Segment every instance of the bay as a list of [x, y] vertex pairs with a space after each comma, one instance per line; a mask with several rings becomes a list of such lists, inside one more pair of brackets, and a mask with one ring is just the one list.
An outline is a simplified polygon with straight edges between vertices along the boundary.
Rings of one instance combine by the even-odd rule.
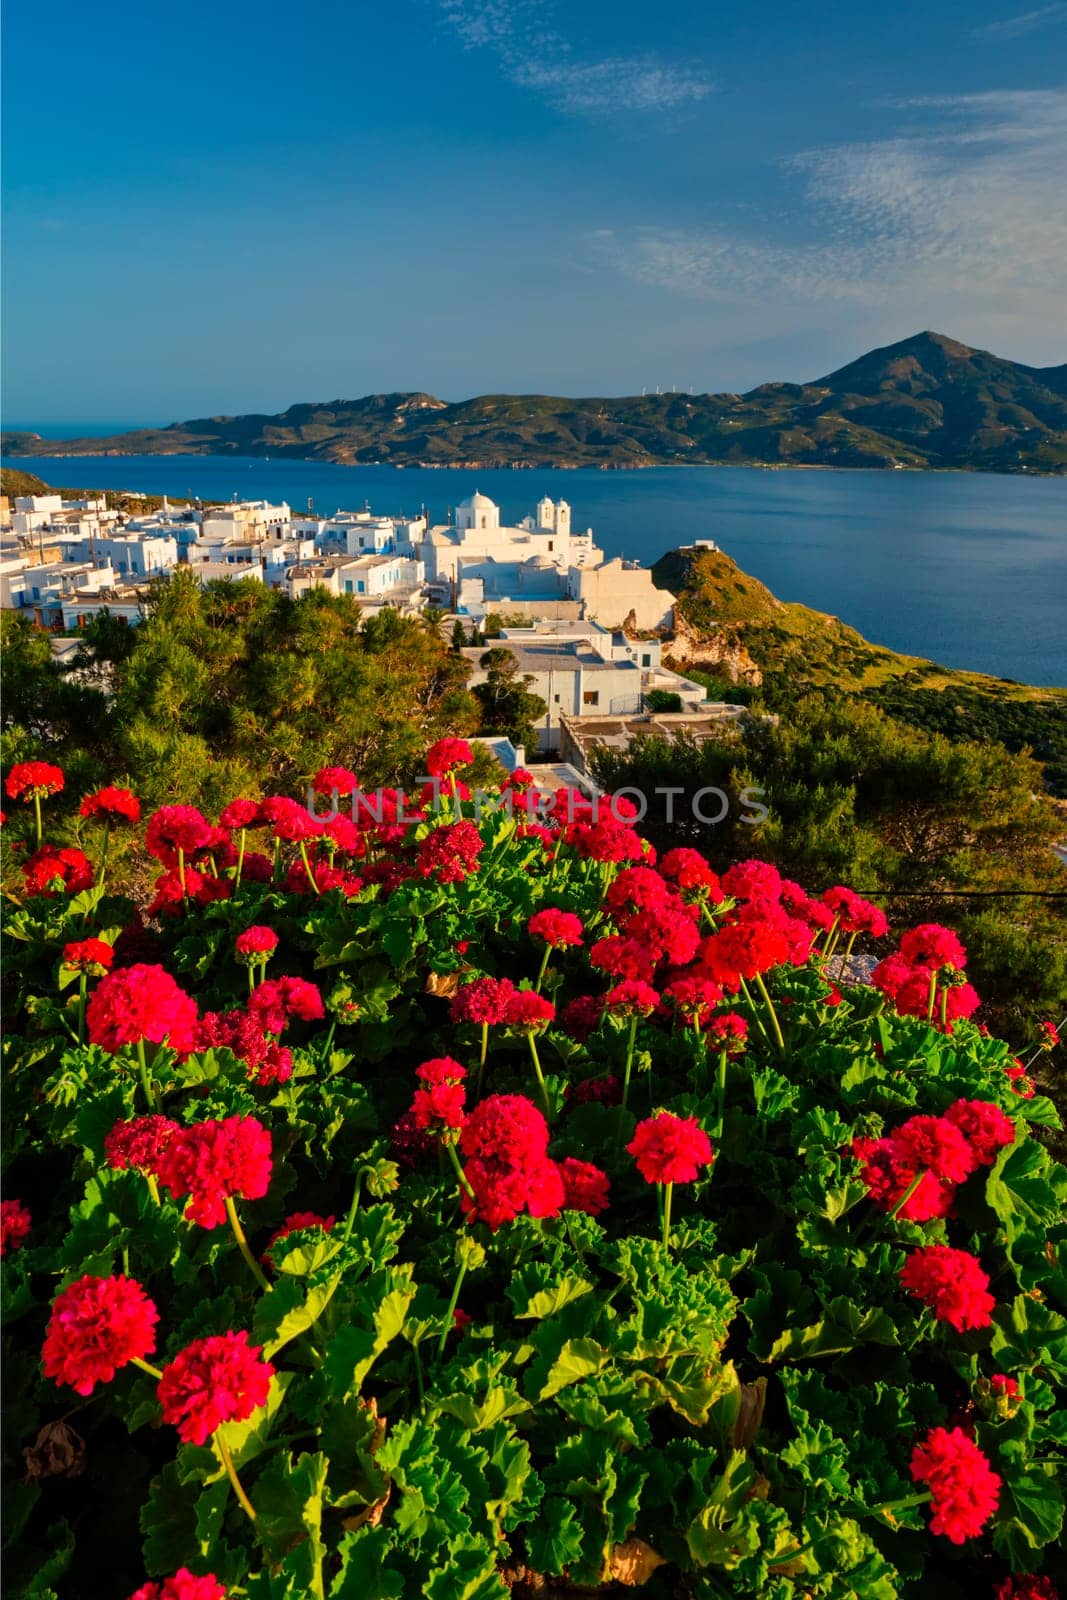
[[30, 470], [51, 484], [221, 499], [265, 498], [325, 514], [369, 505], [377, 514], [412, 514], [425, 507], [434, 521], [447, 521], [455, 504], [478, 488], [500, 503], [506, 522], [517, 522], [544, 494], [571, 503], [575, 528], [591, 526], [604, 552], [650, 563], [667, 550], [695, 539], [711, 539], [778, 595], [838, 616], [874, 642], [950, 665], [1035, 684], [1067, 685], [1067, 480], [978, 474], [716, 468], [654, 468], [637, 471], [397, 469], [383, 466], [346, 467], [312, 461], [191, 456], [10, 459], [4, 464]]

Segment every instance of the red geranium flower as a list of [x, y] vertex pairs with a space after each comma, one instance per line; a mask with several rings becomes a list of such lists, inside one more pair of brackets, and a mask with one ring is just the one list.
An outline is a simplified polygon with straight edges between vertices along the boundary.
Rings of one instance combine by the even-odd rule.
[[604, 1010], [622, 1016], [649, 1016], [660, 1003], [660, 994], [648, 984], [638, 979], [625, 979], [609, 991], [603, 998]]
[[186, 858], [214, 842], [216, 831], [197, 808], [186, 805], [163, 806], [149, 819], [145, 834], [145, 846], [148, 852], [172, 868], [179, 864], [179, 850]]
[[1015, 1136], [1015, 1125], [997, 1106], [989, 1102], [960, 1099], [949, 1106], [944, 1113], [944, 1119], [958, 1127], [966, 1139], [978, 1164], [991, 1166], [1001, 1149], [1013, 1144]]
[[102, 1277], [87, 1275], [69, 1285], [54, 1301], [43, 1347], [43, 1370], [46, 1377], [69, 1385], [84, 1397], [90, 1394], [97, 1382], [109, 1382], [118, 1370], [135, 1358], [143, 1359], [155, 1349], [154, 1325], [160, 1320], [157, 1309], [138, 1282], [123, 1276]]
[[1050, 1577], [1034, 1574], [1013, 1574], [1003, 1580], [995, 1591], [994, 1600], [1060, 1600], [1060, 1591]]
[[472, 748], [465, 740], [454, 738], [443, 738], [435, 743], [427, 753], [425, 762], [427, 774], [432, 777], [440, 777], [457, 768], [470, 765], [474, 760]]
[[202, 1446], [223, 1422], [245, 1420], [267, 1400], [274, 1366], [261, 1359], [261, 1347], [249, 1345], [246, 1331], [206, 1337], [189, 1344], [163, 1370], [158, 1389], [164, 1422], [175, 1425], [183, 1441]]
[[345, 797], [352, 795], [359, 788], [359, 781], [355, 773], [349, 769], [338, 766], [320, 768], [311, 781], [311, 788], [316, 794], [328, 796], [335, 792], [338, 796]]
[[777, 869], [769, 863], [754, 859], [732, 865], [722, 877], [722, 887], [726, 894], [736, 899], [768, 905], [779, 902], [782, 888], [782, 879]]
[[668, 1112], [662, 1112], [639, 1123], [627, 1150], [634, 1158], [640, 1174], [646, 1182], [667, 1184], [691, 1182], [697, 1178], [700, 1167], [708, 1165], [713, 1159], [712, 1147], [706, 1134], [695, 1118], [680, 1118]]
[[837, 918], [842, 929], [848, 933], [865, 932], [871, 936], [879, 938], [888, 932], [888, 921], [881, 909], [843, 885], [826, 890], [822, 897], [823, 902]]
[[512, 996], [517, 992], [509, 979], [482, 977], [473, 980], [459, 987], [456, 991], [450, 1005], [451, 1019], [454, 1023], [499, 1024], [504, 1022]]
[[709, 1036], [721, 1045], [734, 1041], [743, 1046], [748, 1036], [748, 1022], [736, 1012], [727, 1012], [713, 1018], [708, 1028]]
[[714, 980], [735, 993], [739, 988], [741, 979], [751, 979], [786, 961], [789, 954], [788, 942], [780, 930], [769, 922], [756, 921], [735, 923], [719, 930], [702, 942], [700, 959]]
[[948, 1323], [959, 1332], [989, 1326], [995, 1301], [988, 1291], [989, 1279], [974, 1256], [965, 1251], [934, 1244], [916, 1250], [908, 1258], [900, 1273], [903, 1287], [933, 1309], [937, 1318]]
[[555, 1020], [555, 1007], [552, 1002], [531, 990], [514, 990], [508, 1001], [507, 1009], [504, 1020], [507, 1025], [527, 1031], [542, 1031]]
[[562, 948], [582, 945], [583, 925], [578, 915], [554, 908], [546, 908], [532, 915], [527, 924], [527, 930], [530, 935], [541, 939], [552, 948]]
[[227, 1591], [213, 1574], [196, 1576], [183, 1566], [173, 1575], [159, 1582], [147, 1582], [130, 1596], [128, 1600], [227, 1600]]
[[92, 886], [94, 871], [91, 863], [82, 851], [74, 847], [60, 847], [45, 845], [28, 859], [22, 867], [28, 892], [51, 898], [57, 890], [74, 895]]
[[101, 976], [110, 969], [114, 955], [113, 946], [98, 938], [92, 937], [84, 940], [72, 942], [64, 946], [63, 955], [63, 965], [93, 976]]
[[962, 970], [966, 965], [967, 956], [965, 948], [951, 928], [928, 922], [906, 932], [900, 940], [900, 955], [909, 965], [929, 970], [950, 967]]
[[546, 1121], [536, 1106], [524, 1096], [509, 1094], [490, 1095], [480, 1102], [468, 1116], [461, 1135], [460, 1146], [465, 1155], [518, 1166], [528, 1157], [544, 1157], [547, 1152], [549, 1134]]
[[105, 1157], [109, 1166], [117, 1170], [133, 1168], [156, 1174], [161, 1154], [173, 1136], [180, 1131], [180, 1125], [168, 1118], [158, 1115], [149, 1115], [117, 1122], [105, 1138]]
[[463, 1125], [465, 1108], [465, 1092], [461, 1082], [466, 1076], [466, 1069], [451, 1057], [428, 1060], [415, 1069], [416, 1075], [427, 1087], [416, 1090], [411, 1108], [415, 1127], [421, 1130], [442, 1130], [457, 1129]]
[[238, 935], [235, 941], [235, 950], [239, 958], [250, 958], [248, 964], [257, 964], [263, 957], [268, 957], [277, 949], [279, 942], [278, 935], [268, 927], [255, 925]]
[[663, 904], [671, 892], [660, 873], [646, 866], [639, 866], [622, 870], [609, 886], [604, 897], [604, 907], [614, 915], [627, 914], [633, 911], [651, 909]]
[[282, 1034], [290, 1018], [308, 1021], [321, 1020], [325, 1014], [321, 994], [316, 985], [294, 976], [282, 976], [257, 985], [247, 1003], [248, 1013], [262, 1030], [274, 1034]]
[[32, 1224], [31, 1214], [24, 1204], [18, 1199], [0, 1201], [0, 1259], [9, 1252], [22, 1248], [31, 1232]]
[[155, 1043], [166, 1041], [178, 1054], [186, 1054], [196, 1047], [197, 1006], [194, 1000], [182, 990], [161, 966], [138, 964], [109, 973], [102, 979], [90, 997], [86, 1011], [86, 1024], [90, 1042], [113, 1052], [140, 1040]]
[[415, 868], [420, 876], [427, 877], [435, 875], [440, 883], [462, 882], [476, 870], [478, 858], [485, 845], [475, 824], [470, 819], [437, 827], [419, 843]]
[[556, 1164], [544, 1157], [531, 1156], [518, 1165], [475, 1157], [467, 1162], [465, 1172], [473, 1193], [473, 1200], [465, 1191], [461, 1192], [461, 1207], [470, 1220], [484, 1221], [493, 1231], [525, 1210], [533, 1217], [555, 1216], [565, 1203], [563, 1182]]
[[930, 1532], [947, 1537], [957, 1545], [980, 1533], [997, 1507], [1001, 1479], [991, 1470], [988, 1460], [974, 1441], [960, 1428], [935, 1427], [912, 1452], [910, 1468], [913, 1479], [927, 1484], [931, 1490], [933, 1511]]
[[62, 791], [65, 781], [63, 772], [59, 767], [43, 761], [29, 761], [13, 766], [6, 779], [6, 791], [10, 798], [31, 801], [36, 797], [42, 799]]
[[619, 979], [631, 979], [650, 982], [655, 970], [655, 959], [647, 946], [635, 939], [620, 935], [610, 935], [597, 941], [589, 952], [589, 965]]
[[705, 893], [710, 901], [718, 903], [725, 897], [719, 877], [711, 868], [701, 853], [693, 849], [679, 847], [667, 852], [660, 861], [659, 869], [663, 876], [677, 884], [680, 889], [695, 889]]
[[589, 995], [576, 997], [565, 1005], [560, 1017], [561, 1023], [565, 1031], [580, 1043], [584, 1043], [590, 1035], [599, 1025], [603, 1012], [603, 1002], [600, 996]]
[[220, 823], [224, 828], [232, 830], [253, 826], [264, 820], [260, 813], [260, 802], [247, 798], [236, 798], [225, 806], [220, 814]]
[[564, 1191], [563, 1209], [578, 1210], [596, 1216], [609, 1206], [610, 1182], [606, 1173], [592, 1164], [569, 1157], [557, 1164]]
[[226, 1198], [261, 1199], [267, 1192], [272, 1170], [270, 1133], [256, 1118], [233, 1116], [220, 1120], [213, 1119], [181, 1128], [169, 1139], [157, 1158], [157, 1176], [175, 1199], [190, 1195], [185, 1217], [209, 1230], [226, 1221]]
[[107, 786], [83, 799], [79, 808], [80, 814], [88, 818], [99, 816], [109, 822], [126, 822], [134, 824], [139, 821], [141, 813], [140, 802], [129, 789]]

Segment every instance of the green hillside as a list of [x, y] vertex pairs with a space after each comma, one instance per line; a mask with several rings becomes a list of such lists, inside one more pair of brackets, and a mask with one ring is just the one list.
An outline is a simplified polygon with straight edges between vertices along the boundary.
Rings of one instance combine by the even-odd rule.
[[733, 683], [741, 682], [743, 699], [755, 692], [771, 710], [789, 710], [806, 691], [863, 698], [901, 720], [957, 740], [995, 740], [1015, 752], [1028, 749], [1043, 763], [1050, 792], [1067, 797], [1067, 688], [1042, 688], [946, 667], [876, 645], [836, 618], [796, 603], [781, 601], [723, 552], [693, 549], [668, 552], [652, 569], [654, 582], [677, 595], [684, 670], [709, 678], [729, 699]]
[[123, 454], [195, 454], [297, 457], [351, 464], [628, 468], [660, 464], [760, 464], [787, 466], [947, 468], [1006, 472], [1067, 470], [1067, 367], [1030, 368], [929, 332], [883, 348], [809, 384], [766, 383], [745, 394], [675, 394], [576, 399], [537, 395], [488, 395], [450, 405], [426, 393], [393, 393], [293, 406], [281, 414], [206, 417], [100, 439], [49, 440], [24, 432], [8, 434], [3, 447], [9, 456]]

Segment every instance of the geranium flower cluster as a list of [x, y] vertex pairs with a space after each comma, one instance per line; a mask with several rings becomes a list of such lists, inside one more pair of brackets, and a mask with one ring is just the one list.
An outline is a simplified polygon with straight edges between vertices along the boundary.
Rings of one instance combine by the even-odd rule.
[[188, 1568], [182, 1567], [174, 1574], [159, 1582], [148, 1582], [141, 1586], [130, 1596], [128, 1600], [227, 1600], [227, 1591], [212, 1573], [198, 1576], [191, 1573]]
[[445, 1136], [458, 1130], [463, 1126], [465, 1111], [465, 1092], [463, 1085], [467, 1070], [457, 1061], [447, 1056], [426, 1061], [415, 1069], [415, 1075], [424, 1086], [415, 1091], [411, 1111], [414, 1125], [417, 1129]]
[[27, 1207], [19, 1199], [0, 1200], [0, 1258], [21, 1248], [29, 1237], [32, 1227], [32, 1217]]
[[667, 1185], [692, 1182], [698, 1177], [700, 1168], [711, 1163], [714, 1157], [710, 1140], [695, 1118], [681, 1118], [668, 1112], [662, 1112], [639, 1123], [627, 1150], [633, 1156], [640, 1175], [646, 1182]]
[[937, 1319], [946, 1322], [959, 1332], [987, 1327], [996, 1301], [988, 1292], [990, 1280], [975, 1257], [965, 1251], [933, 1243], [912, 1253], [901, 1270], [900, 1277], [903, 1287], [933, 1310]]
[[54, 1301], [43, 1347], [42, 1365], [45, 1376], [71, 1387], [80, 1395], [89, 1396], [97, 1383], [108, 1383], [117, 1371], [135, 1359], [143, 1359], [154, 1351], [159, 1313], [139, 1283], [125, 1276], [101, 1277], [87, 1274], [69, 1285]]
[[978, 994], [964, 978], [967, 956], [965, 948], [951, 929], [933, 923], [920, 925], [902, 935], [898, 950], [881, 961], [872, 972], [871, 983], [893, 1001], [898, 1014], [928, 1018], [938, 1029], [951, 1033], [954, 1020], [971, 1017], [980, 1002]]
[[13, 799], [29, 802], [36, 798], [42, 799], [63, 791], [65, 778], [61, 768], [47, 762], [34, 760], [14, 765], [9, 772], [5, 785], [8, 796]]
[[941, 1117], [922, 1115], [912, 1117], [887, 1136], [878, 1139], [858, 1138], [852, 1142], [852, 1153], [862, 1164], [861, 1176], [875, 1204], [910, 1221], [921, 1222], [948, 1215], [954, 1201], [957, 1187], [980, 1166], [991, 1165], [1000, 1149], [1014, 1142], [1015, 1126], [994, 1104], [978, 1101], [961, 1100], [953, 1103]]
[[272, 1168], [270, 1132], [254, 1117], [231, 1116], [220, 1120], [213, 1119], [179, 1128], [161, 1145], [150, 1171], [177, 1201], [188, 1195], [185, 1218], [209, 1230], [227, 1220], [226, 1201], [239, 1198], [252, 1200], [264, 1197], [269, 1186]]
[[976, 1443], [960, 1428], [933, 1428], [912, 1453], [910, 1468], [913, 1479], [930, 1487], [932, 1503], [931, 1531], [958, 1545], [979, 1534], [997, 1507], [1001, 1480], [992, 1470], [986, 1457]]
[[471, 1221], [484, 1221], [493, 1231], [525, 1211], [535, 1217], [551, 1217], [564, 1208], [584, 1210], [596, 1215], [609, 1203], [610, 1184], [606, 1174], [591, 1164], [570, 1158], [558, 1164], [548, 1156], [549, 1130], [542, 1113], [524, 1096], [505, 1094], [487, 1097], [466, 1116], [460, 1135], [460, 1149], [465, 1159], [463, 1169], [467, 1186], [460, 1195], [464, 1212]]
[[160, 965], [136, 964], [109, 973], [98, 984], [89, 999], [86, 1011], [86, 1023], [89, 1041], [115, 1053], [124, 1046], [144, 1042], [156, 1044], [167, 1042], [178, 1054], [186, 1054], [197, 1047], [198, 1010], [195, 1002]]

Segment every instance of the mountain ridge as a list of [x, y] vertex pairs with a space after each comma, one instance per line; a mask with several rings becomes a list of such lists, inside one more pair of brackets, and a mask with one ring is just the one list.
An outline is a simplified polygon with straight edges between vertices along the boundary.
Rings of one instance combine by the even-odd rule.
[[124, 454], [196, 454], [297, 457], [351, 464], [624, 468], [670, 464], [909, 468], [1067, 473], [1067, 364], [1036, 369], [927, 331], [867, 353], [808, 383], [768, 382], [746, 392], [598, 397], [490, 394], [450, 403], [423, 391], [378, 393], [351, 400], [295, 403], [282, 412], [208, 416], [101, 438], [52, 440], [24, 432], [7, 434], [3, 451], [12, 457]]

